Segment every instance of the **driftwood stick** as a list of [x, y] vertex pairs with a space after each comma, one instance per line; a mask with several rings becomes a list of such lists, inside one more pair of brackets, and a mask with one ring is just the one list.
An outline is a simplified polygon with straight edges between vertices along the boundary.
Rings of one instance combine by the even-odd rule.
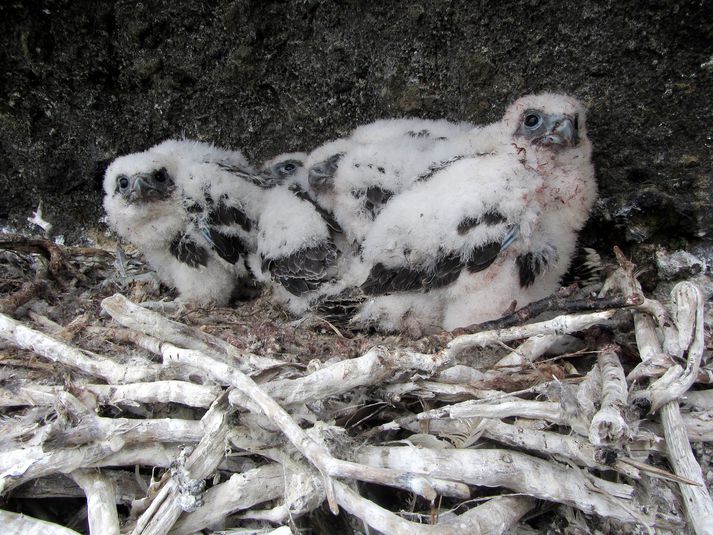
[[[12, 492], [13, 498], [45, 499], [50, 498], [81, 498], [85, 497], [84, 491], [69, 477], [62, 474], [57, 474], [37, 479], [15, 488]], [[117, 504], [130, 505], [132, 501], [143, 495], [145, 491], [139, 484], [134, 474], [125, 470], [116, 470], [104, 469], [101, 474], [110, 481], [116, 490], [115, 499]]]
[[32, 479], [59, 473], [67, 474], [82, 468], [112, 466], [141, 465], [163, 467], [168, 467], [178, 453], [178, 446], [167, 446], [156, 444], [124, 447], [119, 451], [115, 450], [116, 445], [109, 443], [101, 443], [74, 448], [60, 449], [44, 452], [40, 446], [36, 446], [3, 452], [0, 458], [0, 492], [6, 492]]
[[556, 342], [562, 337], [560, 335], [550, 334], [532, 336], [515, 349], [515, 350], [499, 360], [492, 368], [496, 370], [504, 367], [507, 371], [514, 372], [532, 365], [535, 360], [544, 354]]
[[675, 317], [677, 326], [678, 344], [689, 351], [685, 370], [676, 365], [649, 387], [648, 392], [651, 400], [653, 412], [669, 401], [680, 399], [696, 380], [705, 345], [704, 336], [704, 301], [700, 289], [692, 283], [683, 282], [676, 285], [672, 291], [672, 301], [677, 310]]
[[617, 310], [608, 310], [606, 311], [579, 315], [559, 316], [551, 320], [515, 327], [479, 332], [475, 334], [463, 335], [455, 338], [447, 345], [447, 349], [455, 356], [473, 347], [481, 347], [496, 343], [515, 340], [543, 334], [567, 334], [583, 330], [594, 325], [603, 324], [609, 324], [614, 320]]
[[693, 454], [682, 420], [678, 404], [675, 400], [663, 405], [660, 410], [660, 416], [664, 431], [664, 435], [668, 449], [668, 457], [675, 473], [696, 482], [696, 485], [680, 484], [679, 487], [690, 524], [697, 535], [713, 535], [713, 500], [707, 488], [701, 468]]
[[2, 525], [3, 531], [6, 535], [28, 535], [32, 534], [53, 535], [81, 535], [77, 532], [56, 524], [34, 518], [26, 515], [3, 510], [0, 510], [0, 525]]
[[[281, 430], [294, 446], [326, 477], [347, 477], [402, 488], [418, 494], [430, 500], [435, 499], [437, 493], [464, 498], [469, 495], [468, 489], [462, 485], [436, 479], [426, 478], [389, 470], [370, 470], [358, 464], [334, 458], [325, 447], [313, 440], [295, 422], [290, 415], [262, 390], [254, 381], [238, 370], [197, 351], [180, 349], [169, 344], [163, 344], [164, 358], [166, 363], [174, 361], [193, 366], [227, 382], [239, 389], [253, 402], [254, 402], [273, 425]], [[331, 507], [335, 511], [336, 503], [332, 499]]]
[[430, 420], [440, 418], [471, 418], [475, 417], [490, 418], [505, 418], [516, 417], [547, 421], [560, 425], [568, 425], [566, 418], [561, 412], [561, 408], [558, 402], [533, 401], [527, 400], [507, 401], [490, 404], [483, 403], [479, 400], [470, 400], [430, 410], [398, 420], [399, 424], [411, 420]]
[[[198, 385], [184, 381], [168, 380], [160, 381], [119, 385], [86, 384], [81, 387], [83, 397], [92, 396], [95, 405], [126, 405], [135, 406], [139, 404], [170, 403], [179, 403], [187, 406], [207, 409], [222, 391], [220, 387], [207, 385]], [[65, 391], [65, 387], [44, 385], [33, 383], [26, 384], [12, 389], [0, 387], [0, 407], [23, 406], [50, 406], [56, 403], [59, 393]]]
[[713, 411], [713, 388], [705, 390], [688, 391], [684, 397], [685, 404], [690, 406], [698, 410], [707, 411]]
[[118, 514], [116, 508], [116, 495], [113, 482], [107, 478], [99, 470], [87, 470], [83, 469], [72, 472], [71, 477], [83, 490], [87, 499], [88, 520], [91, 535], [120, 535]]
[[559, 292], [535, 302], [531, 303], [508, 315], [500, 318], [458, 329], [456, 334], [476, 333], [489, 330], [503, 329], [523, 324], [543, 313], [549, 311], [559, 311], [569, 314], [587, 311], [598, 311], [625, 308], [640, 305], [641, 301], [634, 297], [595, 298], [569, 299], [570, 292]]
[[[288, 405], [310, 402], [345, 393], [359, 387], [383, 383], [400, 372], [414, 369], [432, 374], [452, 361], [450, 356], [443, 353], [425, 354], [407, 350], [389, 350], [380, 346], [375, 346], [362, 356], [352, 359], [346, 359], [322, 368], [302, 378], [273, 381], [260, 385], [264, 392], [276, 400]], [[238, 402], [239, 394], [234, 392], [231, 396], [231, 402]]]
[[713, 412], [710, 411], [702, 413], [698, 412], [683, 414], [682, 417], [682, 421], [687, 432], [687, 435], [690, 441], [713, 442]]
[[136, 365], [123, 366], [103, 356], [96, 354], [79, 350], [63, 342], [41, 332], [29, 328], [4, 314], [0, 314], [0, 337], [18, 347], [31, 350], [40, 355], [54, 362], [60, 363], [93, 376], [101, 378], [111, 383], [129, 383], [154, 379], [159, 375], [159, 367], [147, 362]]
[[628, 391], [625, 375], [618, 356], [619, 348], [616, 344], [608, 344], [600, 349], [597, 358], [597, 364], [601, 374], [602, 388], [600, 410], [593, 416], [589, 430], [589, 441], [596, 446], [620, 442], [629, 435], [629, 428], [622, 414], [627, 405]]
[[635, 510], [639, 508], [630, 502], [634, 491], [630, 486], [606, 481], [595, 477], [586, 477], [581, 473], [528, 455], [507, 450], [475, 450], [465, 449], [438, 450], [422, 448], [385, 447], [365, 447], [359, 453], [358, 460], [371, 466], [398, 468], [433, 474], [434, 476], [456, 479], [469, 484], [494, 487], [501, 486], [535, 497], [576, 507], [589, 514], [593, 513], [627, 522], [651, 522], [642, 515], [636, 515]]
[[229, 409], [227, 393], [223, 393], [214, 403], [201, 420], [205, 430], [205, 435], [183, 463], [172, 469], [172, 476], [159, 492], [154, 501], [144, 514], [139, 517], [132, 533], [136, 535], [163, 535], [171, 529], [183, 511], [194, 511], [202, 502], [202, 495], [205, 485], [204, 480], [213, 473], [224, 456], [227, 442]]
[[171, 530], [171, 535], [189, 535], [200, 531], [223, 520], [227, 516], [241, 510], [248, 509], [258, 504], [279, 498], [285, 491], [285, 476], [284, 469], [279, 465], [273, 464], [254, 469], [246, 472], [233, 474], [229, 480], [207, 490], [203, 498], [203, 505], [191, 513], [184, 513]]
[[534, 507], [536, 501], [527, 497], [498, 497], [453, 519], [433, 525], [418, 524], [404, 519], [364, 498], [341, 482], [335, 481], [335, 493], [340, 506], [367, 524], [380, 532], [392, 535], [457, 535], [465, 533], [473, 535], [490, 535], [506, 533], [515, 525], [520, 518]]
[[95, 417], [90, 422], [82, 423], [65, 431], [57, 433], [53, 438], [54, 442], [62, 446], [79, 445], [94, 441], [103, 441], [112, 442], [118, 450], [118, 444], [125, 445], [130, 445], [142, 443], [157, 443], [184, 442], [192, 443], [200, 441], [204, 433], [200, 422], [173, 418], [150, 419], [108, 418]]
[[211, 488], [205, 493], [203, 505], [191, 513], [187, 513], [182, 516], [171, 531], [171, 535], [189, 535], [197, 532], [221, 521], [227, 516], [244, 509], [249, 509], [255, 505], [280, 498], [285, 492], [286, 475], [283, 467], [277, 464], [273, 464], [250, 470], [241, 474], [233, 474], [229, 480]]
[[161, 403], [179, 403], [187, 406], [201, 408], [208, 408], [221, 393], [221, 387], [209, 385], [199, 385], [183, 381], [155, 381], [157, 382], [136, 383], [124, 385], [96, 385], [92, 384], [82, 387], [87, 391], [96, 396], [97, 402], [106, 405], [115, 405], [129, 402], [133, 404], [140, 403], [148, 404]]
[[[700, 466], [693, 455], [676, 398], [661, 405], [659, 412], [664, 432], [670, 463], [677, 475], [695, 481], [698, 486], [683, 483], [679, 485], [687, 515], [695, 533], [711, 535], [713, 523], [713, 502], [705, 484]], [[644, 321], [639, 317], [635, 317], [635, 328], [642, 333], [637, 336], [637, 341], [644, 342], [641, 350], [648, 354], [654, 354], [661, 351], [661, 346], [653, 330], [653, 322]], [[698, 321], [702, 321], [702, 301], [699, 290], [684, 287], [685, 295], [675, 292], [681, 297], [686, 295], [691, 298], [690, 307], [695, 310], [696, 326], [692, 329], [693, 333], [689, 348], [689, 362], [692, 352], [697, 352]], [[680, 366], [674, 376], [672, 383], [683, 375]], [[670, 374], [668, 372], [652, 386], [659, 384]], [[684, 332], [684, 341], [688, 338]]]
[[284, 366], [284, 362], [246, 352], [242, 352], [227, 342], [200, 330], [168, 319], [156, 312], [150, 311], [130, 301], [120, 294], [114, 294], [113, 296], [103, 299], [101, 307], [116, 321], [124, 326], [178, 346], [196, 350], [204, 352], [219, 360], [239, 366], [244, 373], [254, 374], [267, 369]]
[[[515, 448], [528, 450], [543, 455], [555, 457], [565, 457], [582, 466], [600, 470], [613, 470], [635, 479], [640, 479], [640, 474], [637, 469], [622, 461], [623, 451], [595, 447], [584, 439], [576, 436], [541, 430], [505, 423], [497, 419], [485, 419], [476, 429], [466, 420], [434, 420], [429, 423], [429, 432], [446, 437], [457, 436], [465, 437], [474, 431], [481, 433], [483, 437]], [[413, 422], [404, 427], [414, 432], [421, 433], [419, 423]]]

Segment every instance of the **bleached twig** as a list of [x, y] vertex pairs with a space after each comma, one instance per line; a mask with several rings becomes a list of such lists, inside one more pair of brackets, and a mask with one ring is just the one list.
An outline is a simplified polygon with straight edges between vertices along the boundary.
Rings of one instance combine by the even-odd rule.
[[452, 519], [432, 525], [417, 524], [406, 520], [362, 497], [343, 483], [335, 481], [335, 494], [340, 506], [378, 531], [392, 535], [459, 535], [465, 533], [473, 535], [494, 535], [506, 533], [525, 514], [535, 506], [535, 500], [523, 496], [497, 497]]
[[40, 446], [36, 446], [3, 452], [0, 458], [0, 491], [5, 492], [29, 480], [58, 473], [66, 474], [82, 468], [112, 466], [136, 465], [140, 464], [167, 468], [175, 457], [178, 450], [178, 446], [170, 447], [159, 444], [143, 445], [121, 448], [118, 452], [114, 449], [117, 445], [109, 443], [98, 443], [77, 448], [55, 449], [45, 453]]
[[116, 501], [115, 489], [112, 481], [107, 478], [98, 470], [89, 470], [83, 469], [72, 472], [71, 476], [84, 492], [87, 499], [88, 520], [91, 535], [120, 535], [118, 514], [115, 505]]
[[482, 332], [456, 337], [446, 347], [452, 354], [457, 355], [473, 347], [481, 347], [499, 342], [505, 342], [546, 334], [566, 334], [583, 330], [594, 325], [609, 324], [613, 321], [618, 311], [612, 310], [597, 312], [588, 314], [570, 315], [559, 316], [553, 319], [541, 322], [514, 327]]
[[202, 351], [220, 360], [236, 365], [244, 372], [250, 374], [257, 373], [263, 370], [283, 366], [284, 362], [246, 352], [242, 352], [227, 342], [200, 330], [168, 319], [158, 313], [146, 309], [132, 302], [120, 294], [116, 294], [104, 299], [101, 306], [116, 321], [124, 326], [178, 346]]
[[171, 418], [151, 419], [108, 418], [97, 417], [86, 423], [82, 422], [73, 428], [56, 433], [52, 440], [63, 445], [79, 445], [92, 441], [106, 441], [114, 444], [114, 448], [118, 449], [120, 445], [130, 445], [142, 443], [162, 443], [177, 442], [188, 443], [197, 442], [204, 436], [200, 421]]
[[668, 449], [668, 456], [675, 473], [694, 481], [698, 485], [683, 484], [679, 485], [687, 515], [693, 529], [697, 535], [713, 535], [713, 500], [708, 490], [701, 468], [692, 452], [682, 420], [678, 404], [675, 400], [663, 405], [660, 410], [660, 415], [664, 431], [664, 435]]
[[163, 535], [171, 529], [183, 511], [195, 510], [201, 503], [205, 479], [213, 473], [224, 456], [229, 428], [227, 419], [229, 415], [228, 394], [224, 393], [213, 404], [201, 421], [206, 434], [181, 465], [177, 466], [172, 476], [161, 489], [149, 507], [137, 520], [132, 535]]
[[[523, 449], [558, 458], [568, 458], [582, 466], [600, 470], [615, 470], [629, 477], [637, 479], [641, 476], [637, 469], [621, 461], [622, 452], [605, 452], [602, 448], [597, 448], [582, 438], [549, 431], [544, 431], [506, 423], [496, 419], [483, 419], [477, 430], [484, 437], [519, 449]], [[474, 431], [469, 420], [432, 420], [429, 424], [429, 432], [443, 436], [465, 436]], [[413, 422], [403, 426], [414, 432], [422, 432], [417, 424]], [[613, 458], [607, 458], [613, 453]]]
[[30, 328], [4, 314], [0, 314], [0, 337], [21, 348], [31, 350], [51, 360], [81, 371], [92, 376], [99, 377], [111, 383], [129, 383], [154, 379], [158, 376], [159, 368], [148, 362], [143, 362], [139, 365], [131, 365], [123, 366], [105, 357], [92, 353], [81, 351], [63, 342], [41, 332]]
[[629, 432], [628, 426], [621, 412], [627, 407], [628, 391], [625, 375], [618, 356], [619, 347], [612, 343], [601, 348], [597, 357], [597, 364], [601, 374], [602, 388], [600, 409], [593, 417], [590, 425], [589, 434], [590, 442], [596, 446], [613, 443], [617, 443], [626, 438]]
[[241, 510], [250, 508], [261, 503], [279, 498], [285, 491], [285, 476], [283, 468], [276, 464], [261, 467], [242, 473], [233, 474], [229, 480], [213, 487], [206, 491], [203, 498], [203, 504], [193, 512], [185, 513], [176, 523], [171, 531], [171, 535], [187, 535], [198, 532], [205, 528], [221, 521], [227, 516]]
[[709, 411], [705, 412], [699, 412], [683, 414], [682, 419], [684, 425], [689, 439], [691, 441], [696, 441], [713, 442], [713, 412]]
[[639, 508], [632, 503], [633, 487], [592, 477], [586, 477], [580, 472], [562, 467], [525, 454], [506, 450], [436, 449], [399, 447], [363, 447], [356, 458], [364, 464], [410, 470], [458, 480], [469, 484], [493, 487], [503, 486], [528, 495], [573, 506], [587, 513], [593, 513], [627, 522], [650, 522], [642, 515], [637, 515], [634, 511]]
[[80, 535], [79, 533], [63, 526], [34, 518], [33, 517], [0, 509], [0, 525], [2, 525], [3, 531], [6, 535], [26, 535], [31, 534], [54, 535]]
[[692, 283], [683, 282], [676, 285], [672, 291], [672, 301], [676, 311], [674, 319], [678, 328], [676, 333], [678, 345], [688, 352], [686, 368], [684, 369], [677, 365], [671, 368], [658, 380], [649, 387], [648, 394], [651, 400], [653, 412], [669, 401], [680, 399], [696, 380], [704, 347], [704, 301], [700, 289]]
[[[681, 416], [678, 402], [675, 398], [667, 401], [658, 409], [663, 426], [669, 460], [676, 474], [696, 482], [697, 486], [684, 483], [678, 484], [683, 498], [683, 504], [694, 531], [699, 535], [713, 533], [713, 501], [707, 489], [700, 466], [694, 457]], [[677, 305], [688, 302], [691, 309], [690, 315], [695, 314], [696, 327], [690, 327], [690, 320], [682, 320], [682, 324], [679, 328], [683, 328], [682, 338], [684, 343], [688, 342], [689, 359], [700, 359], [698, 344], [702, 344], [702, 337], [697, 341], [697, 337], [702, 336], [702, 327], [699, 333], [698, 325], [702, 322], [702, 297], [699, 289], [686, 286], [680, 289], [678, 284], [674, 289], [675, 295], [682, 299]], [[663, 350], [653, 330], [653, 322], [644, 321], [639, 317], [635, 317], [635, 328], [643, 333], [636, 339], [644, 344], [641, 350], [649, 354], [654, 354]], [[687, 381], [679, 368], [672, 384], [677, 384], [679, 390]], [[666, 393], [662, 386], [665, 375], [656, 383], [663, 392], [659, 399], [663, 399]], [[692, 331], [690, 337], [685, 332], [686, 327]], [[683, 380], [676, 383], [675, 379], [683, 378]]]
[[479, 417], [488, 418], [505, 418], [516, 417], [543, 420], [560, 425], [568, 425], [567, 419], [561, 412], [559, 403], [555, 402], [520, 400], [486, 404], [476, 400], [471, 400], [441, 407], [420, 413], [414, 417], [407, 417], [399, 422], [412, 419], [421, 420], [430, 420], [440, 418], [450, 418], [454, 419]]
[[[85, 492], [68, 476], [61, 474], [57, 474], [33, 480], [12, 490], [13, 498], [29, 498], [36, 499], [59, 498], [85, 498]], [[111, 482], [116, 491], [114, 496], [117, 504], [128, 505], [138, 497], [143, 495], [145, 490], [138, 482], [135, 475], [124, 470], [103, 469], [101, 474]]]
[[555, 343], [563, 337], [555, 334], [541, 334], [530, 337], [513, 351], [498, 361], [492, 368], [496, 369], [506, 368], [509, 372], [514, 372], [532, 365], [533, 361], [541, 356]]

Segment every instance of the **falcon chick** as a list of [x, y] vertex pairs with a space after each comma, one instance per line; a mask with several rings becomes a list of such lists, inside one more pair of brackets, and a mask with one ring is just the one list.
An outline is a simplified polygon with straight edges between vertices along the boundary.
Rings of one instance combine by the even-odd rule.
[[444, 166], [448, 165], [459, 150], [461, 145], [453, 142], [474, 127], [468, 123], [455, 123], [444, 120], [429, 120], [408, 118], [379, 120], [355, 129], [349, 137], [330, 142], [313, 151], [307, 159], [308, 177], [310, 192], [324, 209], [332, 213], [344, 231], [346, 242], [358, 249], [372, 223], [387, 203], [396, 195], [420, 181], [426, 180]]
[[187, 140], [167, 140], [144, 152], [118, 157], [106, 170], [104, 181], [104, 205], [109, 223], [119, 236], [135, 245], [166, 284], [177, 289], [181, 299], [199, 304], [227, 304], [240, 282], [251, 278], [246, 265], [246, 255], [256, 248], [257, 221], [264, 204], [265, 191], [277, 184], [271, 178], [256, 174], [239, 151], [227, 151], [206, 143]]
[[509, 107], [502, 121], [472, 130], [455, 142], [452, 161], [395, 198], [383, 210], [366, 234], [362, 248], [363, 292], [372, 297], [352, 320], [354, 325], [372, 325], [383, 330], [406, 330], [415, 335], [440, 327], [450, 330], [501, 316], [516, 302], [519, 307], [555, 291], [574, 251], [577, 231], [584, 225], [596, 195], [589, 140], [586, 135], [584, 106], [564, 95], [544, 94], [524, 97]]
[[256, 253], [251, 260], [251, 266], [260, 279], [273, 288], [273, 298], [285, 306], [294, 314], [300, 315], [319, 297], [336, 290], [342, 257], [335, 243], [342, 230], [331, 215], [315, 202], [306, 191], [307, 181], [307, 171], [304, 165], [306, 157], [304, 153], [288, 153], [276, 157], [263, 164], [263, 173], [280, 179], [284, 182], [268, 192], [264, 210], [260, 214]]

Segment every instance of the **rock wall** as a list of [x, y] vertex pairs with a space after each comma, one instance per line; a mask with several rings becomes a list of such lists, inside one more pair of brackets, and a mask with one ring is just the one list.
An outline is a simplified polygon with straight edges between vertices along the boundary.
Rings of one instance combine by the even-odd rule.
[[309, 149], [364, 122], [383, 117], [411, 115], [488, 122], [498, 119], [508, 103], [524, 93], [546, 90], [570, 92], [587, 103], [601, 193], [600, 202], [583, 241], [603, 248], [614, 243], [667, 243], [676, 247], [712, 233], [713, 9], [703, 1], [609, 1], [577, 3], [549, 0], [521, 2], [304, 0], [283, 2], [254, 0], [200, 2], [179, 0], [102, 2], [79, 0], [0, 3], [0, 153], [0, 225], [23, 226], [40, 199], [44, 200], [46, 217], [73, 242], [98, 225], [101, 214], [101, 177], [107, 161], [124, 153], [143, 149], [167, 137], [184, 135], [240, 148], [256, 163], [280, 151]]

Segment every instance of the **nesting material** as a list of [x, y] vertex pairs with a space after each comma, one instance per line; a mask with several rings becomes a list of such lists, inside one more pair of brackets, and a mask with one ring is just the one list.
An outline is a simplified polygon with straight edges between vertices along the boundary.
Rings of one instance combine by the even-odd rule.
[[[713, 504], [704, 474], [712, 468], [694, 455], [691, 442], [713, 441], [703, 298], [696, 285], [683, 281], [674, 287], [669, 306], [645, 298], [625, 259], [606, 287], [616, 296], [583, 308], [536, 321], [476, 332], [445, 333], [418, 340], [341, 332], [319, 321], [301, 326], [263, 299], [232, 309], [178, 307], [169, 314], [139, 306], [147, 288], [114, 279], [111, 255], [18, 239], [16, 251], [32, 260], [25, 280], [5, 278], [0, 330], [3, 363], [0, 402], [5, 416], [0, 425], [0, 485], [9, 505], [0, 514], [12, 533], [40, 530], [44, 533], [141, 534], [189, 534], [204, 530], [284, 534], [311, 527], [315, 515], [326, 515], [353, 533], [457, 534], [525, 532], [583, 518], [603, 532], [711, 533]], [[77, 522], [75, 513], [47, 521], [40, 506], [48, 499], [86, 497], [86, 522]], [[22, 504], [32, 504], [36, 518], [15, 514]], [[4, 236], [1, 245], [12, 250], [12, 239]]]

